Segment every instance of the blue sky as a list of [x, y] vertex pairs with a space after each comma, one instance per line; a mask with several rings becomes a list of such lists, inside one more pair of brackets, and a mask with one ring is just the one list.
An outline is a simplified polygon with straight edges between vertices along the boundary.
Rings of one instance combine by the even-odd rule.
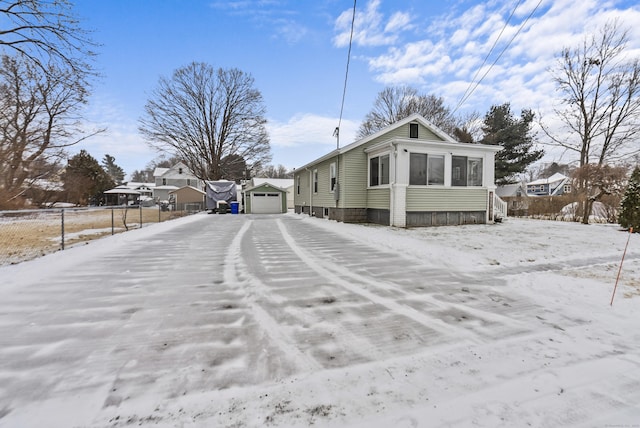
[[[252, 75], [265, 100], [274, 163], [294, 169], [335, 148], [334, 129], [338, 124], [343, 90], [353, 1], [347, 0], [75, 0], [75, 10], [84, 27], [93, 30], [93, 39], [101, 44], [95, 64], [104, 77], [96, 81], [86, 115], [95, 126], [106, 127], [108, 131], [72, 148], [71, 153], [84, 148], [99, 160], [108, 152], [128, 174], [158, 156], [137, 133], [137, 125], [147, 99], [160, 78], [193, 61], [203, 61], [215, 67], [238, 68]], [[411, 85], [425, 93], [442, 96], [451, 108], [456, 107], [473, 81], [488, 73], [457, 112], [479, 111], [483, 116], [491, 105], [510, 102], [515, 113], [528, 107], [550, 118], [556, 92], [547, 70], [554, 65], [555, 55], [563, 46], [575, 46], [586, 34], [616, 16], [630, 30], [628, 52], [640, 57], [640, 7], [636, 1], [596, 0], [495, 0], [484, 2], [465, 0], [424, 1], [358, 0], [353, 44], [341, 130], [341, 146], [352, 142], [358, 127], [381, 89], [394, 85]]]

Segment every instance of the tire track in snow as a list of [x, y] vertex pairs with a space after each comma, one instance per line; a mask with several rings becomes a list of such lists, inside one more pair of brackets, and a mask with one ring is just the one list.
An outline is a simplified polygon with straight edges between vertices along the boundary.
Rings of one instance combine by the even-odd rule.
[[[295, 346], [294, 341], [284, 333], [282, 328], [275, 319], [271, 317], [267, 311], [255, 301], [255, 295], [260, 292], [256, 290], [256, 281], [246, 273], [247, 271], [243, 266], [241, 247], [241, 243], [245, 235], [252, 225], [253, 221], [248, 219], [243, 225], [227, 248], [224, 271], [224, 281], [233, 287], [237, 287], [241, 284], [246, 285], [245, 297], [249, 310], [266, 337], [270, 338], [269, 342], [281, 350], [283, 355], [295, 365], [298, 371], [308, 372], [320, 370], [322, 366]], [[238, 276], [238, 271], [243, 272], [243, 279]]]
[[[463, 328], [455, 327], [446, 323], [440, 319], [428, 316], [406, 305], [398, 303], [394, 300], [379, 295], [353, 283], [354, 281], [380, 288], [377, 282], [353, 274], [347, 270], [341, 268], [338, 273], [334, 271], [335, 265], [324, 262], [308, 254], [303, 248], [299, 246], [295, 240], [289, 233], [282, 221], [279, 218], [276, 223], [286, 243], [298, 256], [301, 260], [320, 275], [330, 280], [335, 284], [388, 309], [397, 314], [405, 316], [420, 324], [441, 334], [451, 335], [451, 334], [477, 342], [481, 341], [476, 335]], [[350, 277], [353, 281], [344, 279], [343, 276]]]

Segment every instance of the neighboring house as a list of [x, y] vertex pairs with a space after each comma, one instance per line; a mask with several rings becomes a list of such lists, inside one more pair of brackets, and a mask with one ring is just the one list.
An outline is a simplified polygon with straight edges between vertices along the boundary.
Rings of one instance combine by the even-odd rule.
[[157, 201], [169, 201], [169, 192], [174, 191], [186, 186], [190, 186], [199, 189], [203, 189], [204, 185], [202, 181], [197, 178], [188, 168], [184, 163], [179, 162], [170, 168], [155, 168], [154, 173], [155, 186], [153, 189], [153, 198]]
[[244, 209], [246, 214], [274, 214], [287, 212], [287, 197], [288, 193], [287, 189], [275, 186], [269, 182], [264, 182], [253, 187], [246, 187], [243, 192], [244, 196]]
[[273, 186], [287, 191], [286, 199], [287, 205], [286, 204], [287, 209], [294, 209], [294, 179], [285, 179], [263, 178], [256, 178], [254, 177], [245, 184], [245, 188], [253, 188], [260, 185], [267, 183]]
[[530, 196], [556, 196], [571, 192], [571, 185], [570, 178], [560, 173], [556, 173], [551, 176], [552, 177], [540, 179], [527, 183], [526, 193]]
[[507, 205], [508, 216], [521, 216], [528, 215], [529, 199], [526, 189], [526, 185], [522, 183], [501, 185], [496, 188], [496, 193]]
[[200, 189], [190, 186], [185, 186], [179, 189], [169, 191], [169, 199], [172, 201], [173, 209], [180, 211], [187, 211], [192, 212], [197, 211], [201, 211], [205, 209], [205, 199], [206, 193]]
[[345, 222], [369, 222], [400, 227], [447, 225], [492, 222], [500, 217], [493, 211], [497, 200], [501, 210], [505, 208], [495, 195], [494, 169], [495, 165], [494, 156], [501, 146], [460, 143], [419, 115], [414, 114], [378, 132], [332, 152], [297, 169], [294, 174], [294, 191], [295, 211]]
[[140, 202], [140, 197], [141, 193], [137, 190], [131, 188], [126, 185], [122, 184], [112, 189], [108, 190], [103, 193], [105, 197], [106, 205], [124, 205], [128, 206], [133, 205], [138, 205]]

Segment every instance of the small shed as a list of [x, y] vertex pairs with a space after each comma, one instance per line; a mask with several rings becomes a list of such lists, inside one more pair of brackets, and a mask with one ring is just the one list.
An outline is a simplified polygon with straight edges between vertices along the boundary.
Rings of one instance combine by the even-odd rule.
[[287, 190], [268, 183], [264, 183], [244, 190], [245, 213], [249, 214], [278, 214], [287, 212]]
[[176, 210], [181, 211], [201, 211], [205, 209], [205, 192], [192, 186], [185, 186], [176, 190], [168, 191]]

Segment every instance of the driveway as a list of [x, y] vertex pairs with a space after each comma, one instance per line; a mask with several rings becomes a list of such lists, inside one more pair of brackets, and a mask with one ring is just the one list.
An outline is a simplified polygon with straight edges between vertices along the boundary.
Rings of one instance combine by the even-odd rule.
[[[296, 215], [198, 215], [169, 227], [160, 225], [121, 235], [22, 265], [22, 278], [11, 278], [0, 304], [0, 426], [126, 426], [131, 425], [192, 426], [207, 425], [256, 426], [296, 421], [302, 425], [354, 419], [345, 408], [330, 400], [336, 385], [357, 386], [367, 404], [362, 411], [385, 410], [384, 385], [421, 368], [411, 357], [431, 349], [438, 357], [429, 361], [432, 371], [483, 358], [475, 352], [498, 340], [517, 348], [538, 337], [547, 312], [525, 297], [506, 292], [504, 280], [487, 275], [472, 278], [443, 267], [415, 263], [412, 259], [340, 235]], [[366, 380], [380, 361], [386, 361], [385, 374], [372, 384]], [[446, 380], [434, 373], [433, 382], [446, 395]], [[417, 385], [411, 400], [424, 400]], [[582, 320], [567, 320], [563, 328], [580, 324]], [[522, 361], [522, 371], [538, 363]], [[469, 388], [478, 387], [470, 374]]]

